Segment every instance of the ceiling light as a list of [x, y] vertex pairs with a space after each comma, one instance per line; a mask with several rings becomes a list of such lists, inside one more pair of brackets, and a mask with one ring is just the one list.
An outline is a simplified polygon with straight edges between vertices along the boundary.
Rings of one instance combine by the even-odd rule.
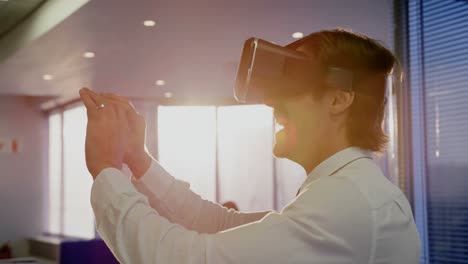
[[305, 36], [304, 35], [302, 32], [296, 32], [292, 34], [292, 37], [295, 39], [299, 39]]
[[169, 98], [170, 98], [174, 95], [170, 92], [166, 92], [165, 94], [164, 92], [164, 97]]
[[144, 26], [148, 27], [152, 27], [156, 25], [156, 22], [153, 20], [145, 20], [143, 23]]
[[42, 76], [43, 80], [47, 80], [45, 81], [52, 80], [53, 79], [53, 75], [47, 74], [46, 74]]
[[158, 86], [164, 86], [165, 85], [165, 81], [163, 80], [158, 80], [154, 83]]
[[93, 52], [85, 52], [83, 55], [84, 58], [94, 58], [95, 57], [95, 53]]

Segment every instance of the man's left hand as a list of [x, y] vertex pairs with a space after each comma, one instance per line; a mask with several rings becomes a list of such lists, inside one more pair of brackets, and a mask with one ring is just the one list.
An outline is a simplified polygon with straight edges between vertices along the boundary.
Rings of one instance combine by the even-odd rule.
[[123, 161], [124, 154], [126, 150], [127, 142], [128, 127], [126, 115], [124, 109], [117, 107], [108, 99], [93, 92], [86, 88], [80, 89], [80, 96], [87, 110], [88, 122], [86, 134], [85, 152], [86, 154], [86, 163], [89, 171], [94, 179], [103, 169], [111, 167], [121, 169]]

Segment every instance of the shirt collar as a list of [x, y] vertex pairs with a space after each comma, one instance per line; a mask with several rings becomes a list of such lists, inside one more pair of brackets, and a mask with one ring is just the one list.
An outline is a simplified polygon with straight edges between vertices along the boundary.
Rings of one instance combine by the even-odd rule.
[[351, 147], [340, 151], [331, 156], [322, 162], [315, 168], [312, 171], [301, 186], [298, 192], [301, 192], [304, 187], [318, 178], [331, 175], [337, 172], [350, 163], [358, 159], [363, 158], [368, 158], [372, 159], [372, 152], [364, 150], [360, 148], [356, 147]]

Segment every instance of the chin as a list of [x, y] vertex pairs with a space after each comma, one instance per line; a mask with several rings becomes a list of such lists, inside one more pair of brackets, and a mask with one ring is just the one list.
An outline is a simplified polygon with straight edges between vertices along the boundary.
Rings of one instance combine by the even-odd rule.
[[289, 133], [288, 134], [287, 129], [282, 129], [275, 134], [275, 143], [273, 147], [273, 153], [274, 157], [279, 158], [287, 158], [291, 156], [292, 149], [295, 144], [295, 138], [293, 133]]
[[275, 144], [273, 148], [273, 156], [277, 158], [287, 158], [288, 156], [288, 152], [289, 152], [285, 146], [281, 146], [280, 144]]

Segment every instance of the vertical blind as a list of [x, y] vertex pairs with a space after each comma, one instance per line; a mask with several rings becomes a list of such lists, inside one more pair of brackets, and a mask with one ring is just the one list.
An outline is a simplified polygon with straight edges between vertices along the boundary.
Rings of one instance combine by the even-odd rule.
[[468, 263], [468, 62], [468, 1], [448, 0], [444, 1], [428, 0], [408, 0], [409, 65], [411, 90], [414, 169], [415, 213], [418, 226], [425, 244], [422, 263]]

